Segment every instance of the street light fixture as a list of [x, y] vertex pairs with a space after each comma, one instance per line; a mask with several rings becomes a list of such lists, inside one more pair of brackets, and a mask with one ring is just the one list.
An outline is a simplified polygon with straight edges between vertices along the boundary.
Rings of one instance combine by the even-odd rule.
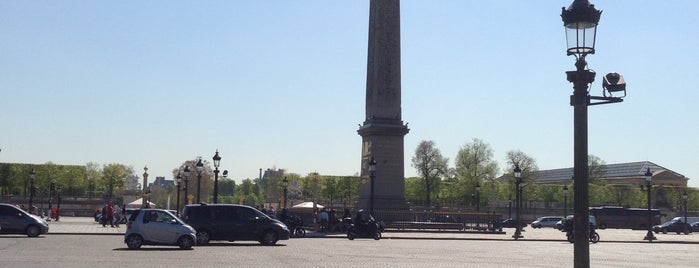
[[201, 203], [201, 198], [200, 200], [201, 194], [200, 196], [201, 188], [201, 176], [203, 169], [203, 165], [201, 156], [200, 158], [199, 156], [198, 161], [195, 166], [196, 167], [197, 177], [197, 202], [198, 204]]
[[33, 213], [33, 201], [35, 193], [35, 189], [34, 182], [36, 174], [34, 170], [34, 168], [33, 167], [29, 174], [30, 182], [30, 191], [29, 202], [29, 206], [28, 211], [29, 209], [30, 213]]
[[474, 187], [475, 191], [476, 203], [476, 211], [479, 212], [480, 210], [480, 198], [479, 194], [480, 186], [479, 182], [476, 182], [475, 186]]
[[189, 188], [188, 187], [188, 183], [190, 172], [189, 166], [187, 165], [186, 164], [183, 171], [184, 175], [184, 180], [185, 184], [184, 191], [184, 197], [185, 201], [182, 203], [184, 204], [183, 207], [188, 204], [189, 204], [188, 192]]
[[683, 202], [684, 214], [685, 232], [683, 233], [688, 234], [690, 230], [687, 229], [691, 228], [691, 227], [688, 222], [687, 215], [687, 203], [688, 195], [686, 191], [687, 190], [685, 190], [682, 196]]
[[644, 240], [648, 240], [650, 242], [657, 239], [654, 235], [652, 231], [652, 226], [651, 203], [651, 198], [652, 182], [652, 178], [653, 174], [651, 172], [649, 166], [645, 174], [647, 196], [647, 217], [648, 223], [647, 225], [648, 231], [645, 237], [644, 236]]
[[[567, 56], [576, 55], [576, 70], [567, 72], [567, 80], [573, 84], [574, 92], [570, 99], [570, 105], [574, 107], [574, 239], [574, 267], [589, 267], [589, 247], [588, 236], [589, 228], [588, 163], [588, 145], [587, 106], [621, 102], [623, 97], [611, 97], [613, 92], [623, 91], [625, 96], [626, 85], [622, 76], [616, 73], [608, 74], [603, 85], [603, 96], [590, 96], [587, 86], [595, 80], [595, 73], [587, 68], [586, 55], [595, 53], [595, 46], [596, 32], [601, 14], [588, 0], [575, 0], [567, 9], [563, 6], [561, 15], [566, 32], [567, 48]], [[607, 93], [611, 94], [608, 98]]]
[[565, 218], [567, 215], [567, 197], [568, 189], [567, 184], [565, 184], [563, 185], [564, 201], [564, 213], [563, 217]]
[[372, 156], [369, 163], [370, 183], [370, 214], [374, 216], [374, 196], [375, 174], [377, 170], [377, 162], [376, 162], [374, 157]]
[[148, 169], [147, 166], [144, 166], [143, 181], [142, 200], [142, 204], [141, 208], [147, 208], [148, 206], [146, 193], [147, 189], [147, 182], [148, 172], [147, 174]]
[[516, 196], [515, 200], [516, 214], [516, 227], [513, 237], [516, 241], [517, 240], [524, 237], [521, 233], [522, 224], [521, 223], [521, 211], [520, 213], [521, 208], [520, 203], [521, 205], [521, 186], [522, 180], [520, 167], [516, 164], [514, 169], [515, 183], [516, 189], [515, 187]]
[[283, 191], [283, 195], [284, 199], [283, 208], [286, 209], [287, 207], [287, 201], [288, 185], [289, 183], [287, 177], [284, 177], [283, 181], [282, 179]]
[[181, 188], [182, 175], [179, 171], [178, 174], [176, 178], [177, 196], [176, 199], [176, 211], [178, 214], [179, 215], [180, 194]]
[[220, 158], [219, 153], [217, 149], [216, 152], [214, 156], [213, 155], [214, 168], [215, 166], [214, 175], [214, 180], [215, 178], [214, 185], [214, 193], [213, 202], [214, 204], [218, 203], [218, 176], [221, 157]]

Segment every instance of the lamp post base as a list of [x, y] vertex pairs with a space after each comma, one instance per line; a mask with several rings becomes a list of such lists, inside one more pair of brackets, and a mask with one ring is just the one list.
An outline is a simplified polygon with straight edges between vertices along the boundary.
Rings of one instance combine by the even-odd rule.
[[657, 240], [657, 239], [654, 235], [652, 231], [649, 230], [645, 237], [644, 236], [644, 240], [649, 240], [647, 241], [652, 242], [653, 240]]

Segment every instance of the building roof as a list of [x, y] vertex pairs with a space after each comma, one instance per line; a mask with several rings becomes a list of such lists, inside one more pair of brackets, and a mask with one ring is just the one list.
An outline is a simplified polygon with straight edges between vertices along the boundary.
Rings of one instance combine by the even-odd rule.
[[[673, 176], [689, 180], [685, 176], [666, 168], [649, 161], [644, 161], [642, 162], [636, 162], [613, 164], [604, 165], [600, 166], [601, 178], [607, 180], [622, 179], [643, 177], [649, 167], [649, 170], [655, 175], [664, 172], [670, 172]], [[535, 173], [537, 177], [537, 182], [542, 183], [559, 183], [572, 180], [573, 174], [573, 168], [561, 168], [563, 169], [542, 170]]]

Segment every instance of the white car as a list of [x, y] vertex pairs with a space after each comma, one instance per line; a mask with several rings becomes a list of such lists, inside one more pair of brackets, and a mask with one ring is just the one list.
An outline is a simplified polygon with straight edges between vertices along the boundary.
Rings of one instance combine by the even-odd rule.
[[563, 217], [550, 216], [546, 216], [548, 217], [541, 217], [536, 220], [529, 225], [533, 228], [538, 228], [547, 227], [556, 228], [556, 223], [560, 221]]
[[173, 245], [178, 246], [182, 249], [190, 249], [196, 244], [196, 233], [194, 229], [180, 220], [180, 219], [168, 211], [160, 209], [141, 209], [133, 212], [127, 225], [127, 229], [124, 235], [124, 241], [127, 245], [129, 249], [137, 249], [144, 245]]

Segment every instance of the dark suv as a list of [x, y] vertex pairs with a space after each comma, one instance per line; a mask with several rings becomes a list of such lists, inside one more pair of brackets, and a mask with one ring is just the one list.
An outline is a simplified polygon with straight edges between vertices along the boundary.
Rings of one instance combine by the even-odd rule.
[[203, 203], [184, 206], [182, 217], [183, 221], [193, 227], [196, 231], [197, 245], [204, 245], [208, 244], [210, 240], [243, 241], [258, 241], [264, 245], [274, 245], [279, 240], [289, 240], [289, 231], [286, 225], [279, 221], [271, 218], [259, 211], [251, 207], [243, 205], [225, 204], [207, 204]]

